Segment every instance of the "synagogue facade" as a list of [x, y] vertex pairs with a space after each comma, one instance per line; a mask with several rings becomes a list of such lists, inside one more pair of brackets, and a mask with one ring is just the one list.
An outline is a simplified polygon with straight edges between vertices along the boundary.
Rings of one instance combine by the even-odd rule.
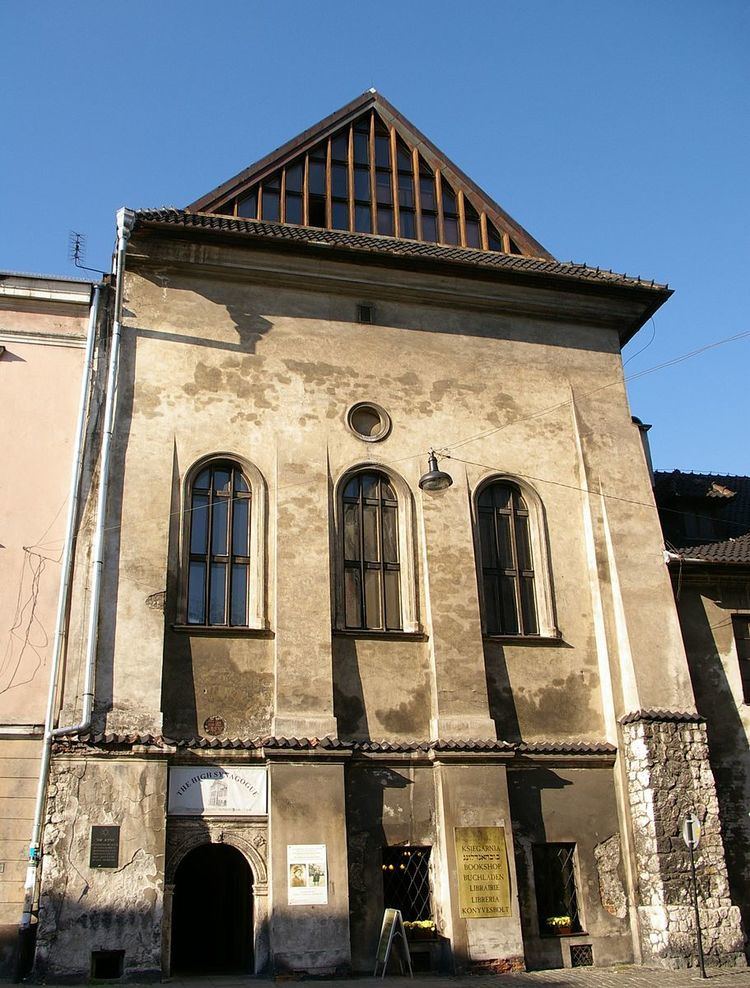
[[[89, 729], [54, 739], [37, 898], [36, 976], [154, 978], [178, 972], [313, 973], [372, 972], [385, 907], [401, 909], [417, 965], [428, 970], [493, 970], [636, 962], [672, 966], [693, 963], [693, 918], [680, 820], [696, 811], [704, 828], [697, 864], [709, 964], [744, 964], [742, 927], [730, 890], [704, 721], [696, 707], [639, 428], [630, 419], [620, 349], [670, 296], [665, 285], [556, 260], [380, 95], [372, 90], [185, 209], [121, 210], [106, 347], [116, 371], [96, 643], [92, 717]], [[59, 723], [80, 723], [86, 674], [78, 633], [86, 608], [86, 550], [79, 547]], [[91, 463], [91, 499], [105, 473]]]

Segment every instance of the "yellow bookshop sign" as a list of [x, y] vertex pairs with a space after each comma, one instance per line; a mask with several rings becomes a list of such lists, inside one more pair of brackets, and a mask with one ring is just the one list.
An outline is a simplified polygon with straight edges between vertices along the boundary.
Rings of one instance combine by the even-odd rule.
[[509, 876], [504, 827], [456, 827], [455, 831], [460, 917], [465, 918], [488, 918], [509, 917], [511, 913]]

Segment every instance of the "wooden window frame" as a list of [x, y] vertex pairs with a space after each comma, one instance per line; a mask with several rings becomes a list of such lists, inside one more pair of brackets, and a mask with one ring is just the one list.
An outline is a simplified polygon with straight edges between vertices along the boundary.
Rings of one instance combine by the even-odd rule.
[[[586, 934], [583, 913], [583, 897], [581, 893], [581, 879], [578, 858], [578, 847], [576, 841], [548, 841], [531, 844], [532, 869], [534, 882], [535, 909], [540, 937], [580, 936]], [[570, 929], [563, 931], [546, 925], [543, 906], [548, 905], [549, 910], [553, 908], [552, 904], [544, 900], [549, 896], [544, 882], [546, 875], [542, 873], [549, 870], [555, 860], [560, 866], [560, 879], [565, 887], [570, 887], [570, 893], [567, 897], [567, 903], [560, 903], [560, 908], [566, 908], [571, 920]], [[565, 862], [560, 861], [564, 854]]]
[[[372, 108], [364, 113], [318, 137], [311, 144], [262, 174], [255, 182], [233, 196], [229, 202], [211, 211], [231, 216], [238, 216], [239, 202], [254, 190], [257, 195], [255, 219], [264, 220], [263, 200], [264, 188], [277, 174], [279, 178], [279, 220], [265, 221], [286, 223], [286, 170], [299, 164], [303, 166], [303, 181], [301, 193], [302, 201], [302, 226], [310, 226], [310, 201], [309, 180], [311, 155], [322, 147], [326, 176], [324, 193], [325, 225], [312, 228], [344, 231], [342, 227], [333, 225], [334, 196], [332, 190], [332, 139], [342, 132], [348, 136], [347, 160], [348, 176], [347, 197], [335, 196], [336, 203], [348, 205], [348, 230], [366, 235], [380, 235], [442, 245], [467, 247], [466, 202], [477, 213], [480, 245], [470, 248], [496, 252], [498, 248], [489, 246], [491, 227], [495, 231], [505, 253], [521, 253], [509, 235], [486, 210], [474, 204], [474, 193], [469, 196], [456, 176], [431, 154], [425, 154], [423, 145], [411, 144], [397, 128]], [[381, 207], [391, 212], [392, 233], [380, 233], [378, 219], [377, 174], [390, 174], [392, 203]], [[405, 210], [413, 216], [414, 237], [406, 237], [402, 230], [401, 208], [399, 202], [399, 176], [410, 175], [413, 193], [413, 207]], [[447, 244], [445, 236], [445, 219], [442, 197], [442, 181], [449, 183], [456, 199], [457, 244]], [[421, 183], [422, 168], [431, 174], [435, 193], [435, 208], [422, 212]], [[390, 167], [378, 165], [376, 159], [376, 130], [379, 136], [388, 135], [390, 147]], [[354, 161], [355, 134], [357, 130], [367, 133], [369, 146], [367, 163]], [[358, 169], [368, 169], [369, 200], [358, 199], [355, 194], [355, 174]], [[356, 215], [358, 207], [362, 209], [369, 207], [370, 231], [356, 231]], [[434, 217], [436, 232], [435, 240], [424, 240], [424, 219], [426, 215]], [[410, 156], [410, 171], [399, 167], [397, 147], [400, 140]], [[345, 164], [339, 158], [336, 164]]]
[[[337, 481], [335, 488], [334, 523], [331, 534], [331, 557], [334, 561], [332, 587], [332, 606], [334, 617], [334, 630], [354, 635], [373, 636], [388, 636], [421, 635], [417, 612], [416, 563], [414, 509], [411, 490], [399, 474], [381, 462], [370, 461], [346, 470]], [[391, 486], [396, 496], [400, 602], [401, 610], [401, 629], [351, 628], [346, 621], [344, 539], [344, 492], [349, 482], [355, 477], [364, 473], [381, 474]]]
[[[482, 478], [475, 488], [472, 500], [473, 526], [476, 570], [483, 634], [492, 639], [550, 643], [561, 640], [561, 634], [557, 627], [556, 621], [552, 575], [545, 514], [543, 504], [537, 492], [526, 482], [512, 475], [492, 474]], [[495, 484], [500, 484], [516, 490], [524, 500], [528, 514], [528, 536], [534, 579], [534, 594], [537, 623], [537, 632], [532, 634], [520, 630], [515, 633], [499, 633], [489, 630], [487, 624], [488, 609], [485, 601], [480, 529], [480, 516], [479, 499], [486, 489]], [[521, 626], [521, 611], [517, 601], [520, 587], [516, 586], [517, 610]], [[511, 523], [515, 561], [515, 526]]]
[[[342, 545], [344, 576], [350, 571], [359, 573], [359, 597], [358, 606], [361, 622], [357, 625], [349, 624], [346, 618], [346, 588], [345, 592], [345, 629], [356, 631], [403, 631], [400, 595], [400, 576], [401, 562], [398, 541], [398, 500], [387, 476], [380, 471], [373, 470], [356, 474], [348, 479], [342, 495], [343, 506], [356, 506], [357, 525], [359, 533], [358, 560], [347, 559], [345, 526], [342, 526]], [[365, 546], [365, 506], [374, 507], [376, 511], [377, 523], [378, 560], [367, 560]], [[386, 507], [396, 508], [396, 561], [386, 561], [385, 554], [384, 517]], [[380, 623], [374, 623], [372, 614], [368, 616], [366, 576], [369, 572], [377, 574], [380, 603]], [[388, 622], [387, 589], [386, 574], [398, 572], [399, 600], [397, 623]], [[361, 480], [366, 476], [377, 478], [377, 492], [375, 496], [365, 496]], [[346, 490], [354, 481], [358, 481], [358, 492], [356, 497], [347, 494]], [[385, 484], [393, 494], [393, 498], [388, 497], [384, 489]]]
[[[183, 519], [181, 533], [182, 543], [180, 556], [182, 560], [178, 605], [179, 627], [196, 632], [240, 632], [250, 630], [267, 631], [268, 627], [266, 616], [266, 560], [265, 556], [267, 503], [266, 485], [260, 471], [246, 460], [231, 453], [217, 453], [200, 458], [187, 472], [183, 486]], [[208, 513], [206, 553], [196, 554], [191, 552], [191, 530], [192, 500], [195, 482], [203, 471], [222, 468], [240, 471], [247, 484], [249, 504], [249, 555], [240, 557], [229, 552], [220, 558], [228, 567], [225, 594], [225, 623], [213, 624], [209, 622], [210, 581], [211, 549], [211, 509]], [[231, 625], [231, 569], [235, 559], [248, 565], [247, 578], [248, 584], [246, 621], [244, 625]], [[206, 579], [204, 623], [189, 622], [188, 617], [190, 562], [206, 561]], [[227, 523], [227, 549], [231, 551], [233, 504], [235, 498], [233, 489], [230, 493]]]

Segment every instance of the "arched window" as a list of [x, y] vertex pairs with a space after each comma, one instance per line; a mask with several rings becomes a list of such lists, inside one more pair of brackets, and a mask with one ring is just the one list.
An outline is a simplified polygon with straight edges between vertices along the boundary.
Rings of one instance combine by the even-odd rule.
[[188, 548], [187, 569], [186, 616], [188, 624], [203, 626], [249, 627], [250, 623], [250, 596], [252, 576], [251, 520], [253, 495], [247, 476], [236, 462], [216, 459], [198, 471], [188, 489], [188, 518], [186, 533]]
[[503, 635], [539, 635], [538, 581], [534, 561], [529, 508], [517, 485], [502, 480], [491, 483], [481, 489], [477, 503], [481, 583], [485, 630], [488, 634]]
[[349, 629], [376, 630], [403, 630], [401, 595], [401, 565], [398, 500], [389, 478], [384, 473], [368, 471], [356, 474], [345, 481], [342, 499], [342, 542], [344, 593], [344, 627]]

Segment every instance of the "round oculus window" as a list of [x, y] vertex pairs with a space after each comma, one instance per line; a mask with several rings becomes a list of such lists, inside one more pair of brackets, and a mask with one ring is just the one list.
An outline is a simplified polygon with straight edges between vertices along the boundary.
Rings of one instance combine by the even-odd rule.
[[367, 442], [375, 442], [385, 439], [389, 434], [391, 427], [391, 420], [387, 412], [377, 404], [370, 402], [359, 402], [352, 406], [347, 413], [347, 424], [354, 434], [360, 439]]

